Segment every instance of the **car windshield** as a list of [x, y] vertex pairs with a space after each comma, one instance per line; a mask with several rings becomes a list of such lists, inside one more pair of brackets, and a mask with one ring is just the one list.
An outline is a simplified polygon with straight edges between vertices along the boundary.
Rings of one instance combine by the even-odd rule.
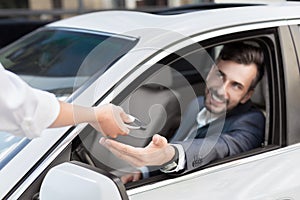
[[118, 59], [129, 51], [136, 44], [136, 38], [121, 36], [105, 33], [93, 32], [65, 29], [48, 29], [39, 30], [5, 48], [0, 51], [0, 61], [5, 68], [21, 76], [27, 83], [36, 88], [42, 89], [54, 93], [58, 97], [62, 99], [66, 98], [75, 91], [92, 76], [98, 77], [114, 63]]
[[[77, 95], [85, 88], [108, 69], [111, 65], [128, 52], [137, 42], [136, 38], [101, 32], [84, 31], [76, 29], [48, 28], [43, 28], [37, 30], [4, 48], [0, 52], [0, 61], [5, 68], [17, 74], [31, 86], [54, 93], [60, 100], [64, 100], [71, 95]], [[16, 154], [15, 150], [20, 151], [20, 146], [25, 146], [22, 138], [13, 137], [9, 134], [0, 132], [0, 163], [10, 157]]]

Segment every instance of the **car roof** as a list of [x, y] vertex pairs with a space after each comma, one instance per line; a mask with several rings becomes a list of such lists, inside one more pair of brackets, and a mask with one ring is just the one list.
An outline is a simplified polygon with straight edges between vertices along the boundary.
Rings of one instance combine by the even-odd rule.
[[292, 2], [285, 2], [283, 3], [276, 3], [263, 5], [236, 7], [222, 7], [218, 9], [210, 9], [179, 14], [171, 15], [160, 15], [137, 11], [123, 10], [115, 10], [101, 11], [80, 15], [55, 22], [48, 25], [50, 27], [60, 27], [84, 29], [88, 30], [106, 32], [136, 37], [143, 37], [143, 34], [149, 34], [149, 31], [140, 31], [147, 29], [158, 29], [176, 32], [188, 36], [198, 33], [199, 31], [203, 32], [217, 28], [234, 26], [241, 24], [248, 24], [260, 22], [274, 21], [288, 19], [300, 19], [300, 3]]
[[180, 6], [171, 7], [163, 8], [154, 8], [145, 10], [145, 12], [162, 15], [169, 15], [180, 14], [198, 11], [210, 10], [224, 8], [240, 7], [251, 6], [259, 5], [263, 5], [265, 4], [251, 3], [212, 3], [214, 2], [207, 3], [203, 2], [205, 3], [193, 4], [188, 4]]

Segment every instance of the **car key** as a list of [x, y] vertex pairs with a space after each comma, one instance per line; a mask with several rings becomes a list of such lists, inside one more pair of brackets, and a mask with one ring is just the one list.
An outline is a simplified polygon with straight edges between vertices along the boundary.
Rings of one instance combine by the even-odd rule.
[[130, 129], [137, 130], [146, 130], [146, 124], [142, 122], [137, 118], [131, 115], [129, 115], [129, 119], [130, 118], [132, 122], [128, 123], [125, 123], [125, 126]]

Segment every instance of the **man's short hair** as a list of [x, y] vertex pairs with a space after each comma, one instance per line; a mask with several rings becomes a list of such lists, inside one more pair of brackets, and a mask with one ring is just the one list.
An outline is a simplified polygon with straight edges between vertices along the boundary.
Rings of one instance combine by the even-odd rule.
[[261, 48], [248, 43], [240, 42], [235, 42], [231, 43], [225, 44], [220, 53], [217, 59], [217, 63], [220, 60], [228, 60], [236, 62], [236, 63], [248, 65], [253, 63], [256, 65], [257, 69], [257, 74], [255, 78], [252, 82], [249, 89], [250, 90], [255, 88], [257, 84], [262, 78], [264, 74], [264, 54]]

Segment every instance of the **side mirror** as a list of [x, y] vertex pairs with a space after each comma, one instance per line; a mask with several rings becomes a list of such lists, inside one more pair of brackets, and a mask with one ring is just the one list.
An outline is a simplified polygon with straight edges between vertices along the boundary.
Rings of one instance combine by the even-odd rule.
[[40, 191], [40, 200], [67, 200], [65, 199], [80, 200], [84, 199], [93, 200], [105, 200], [109, 199], [120, 200], [128, 200], [128, 198], [125, 187], [121, 182], [119, 178], [102, 170], [83, 163], [77, 162], [67, 162], [56, 166], [49, 170], [42, 183]]

